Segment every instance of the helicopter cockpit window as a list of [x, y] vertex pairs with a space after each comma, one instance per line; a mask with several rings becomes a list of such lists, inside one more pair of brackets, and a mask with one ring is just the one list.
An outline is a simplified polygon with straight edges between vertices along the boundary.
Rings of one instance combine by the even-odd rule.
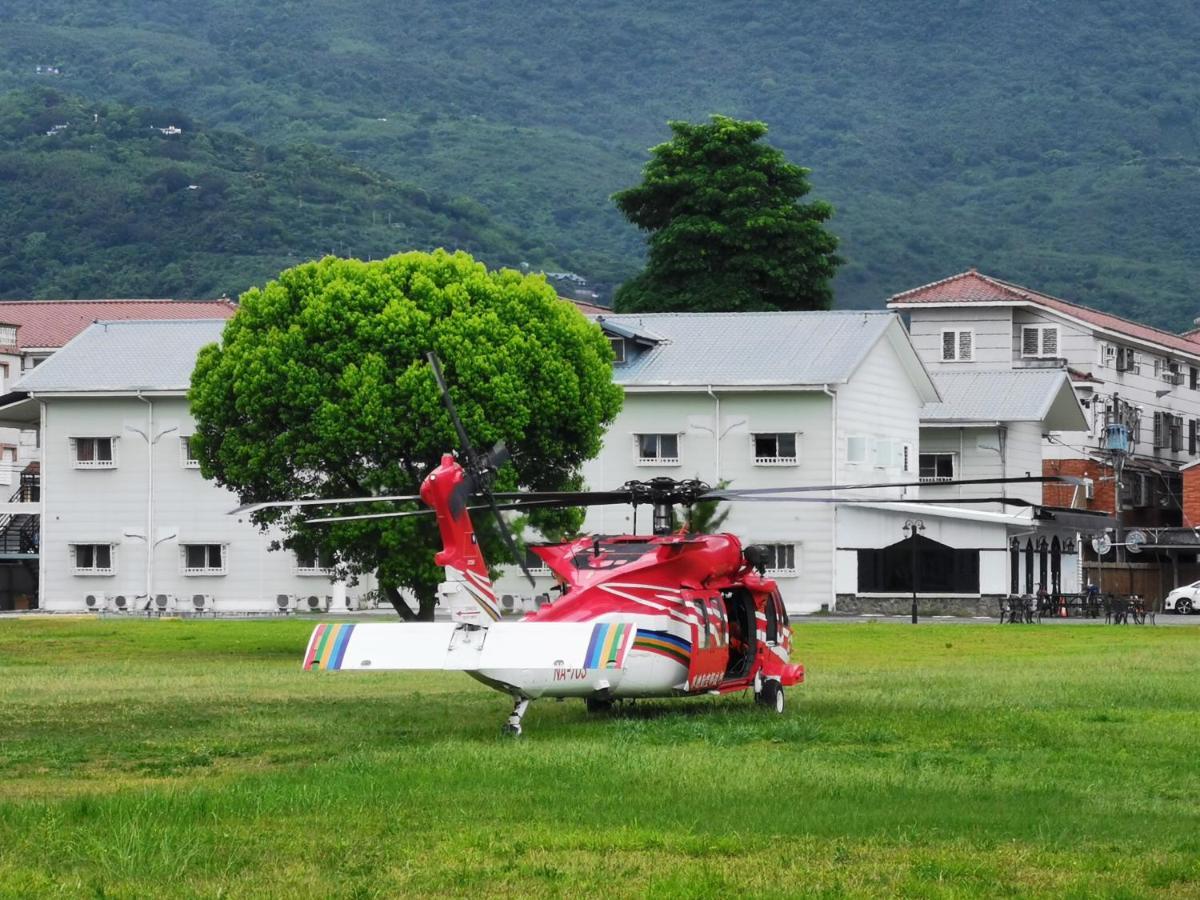
[[767, 599], [765, 606], [766, 630], [765, 636], [767, 643], [772, 644], [777, 643], [779, 635], [777, 611], [774, 594]]
[[594, 549], [575, 554], [572, 558], [572, 562], [575, 567], [582, 570], [611, 569], [618, 568], [640, 559], [648, 552], [653, 549], [655, 545], [642, 541], [601, 540], [598, 545], [599, 553]]

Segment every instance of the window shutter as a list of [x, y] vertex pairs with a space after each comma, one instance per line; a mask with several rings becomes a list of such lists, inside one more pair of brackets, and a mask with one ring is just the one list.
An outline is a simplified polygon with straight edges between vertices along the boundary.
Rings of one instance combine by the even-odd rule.
[[1034, 327], [1025, 326], [1022, 330], [1022, 356], [1036, 356], [1038, 352], [1038, 329]]
[[1154, 412], [1154, 429], [1153, 442], [1156, 449], [1165, 447], [1164, 434], [1164, 414], [1160, 412]]
[[960, 331], [958, 334], [958, 357], [960, 361], [969, 361], [973, 359], [973, 332], [969, 331]]
[[942, 361], [954, 361], [956, 358], [955, 354], [956, 350], [956, 334], [952, 331], [942, 331]]
[[1041, 330], [1042, 342], [1041, 355], [1046, 356], [1057, 356], [1058, 352], [1058, 327], [1046, 327]]
[[1188, 454], [1195, 455], [1197, 451], [1197, 425], [1198, 423], [1196, 419], [1190, 419], [1188, 425]]

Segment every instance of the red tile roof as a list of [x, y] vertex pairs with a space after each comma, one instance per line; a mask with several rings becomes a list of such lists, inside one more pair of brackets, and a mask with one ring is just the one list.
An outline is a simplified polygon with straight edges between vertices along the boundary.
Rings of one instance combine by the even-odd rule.
[[580, 300], [569, 298], [561, 297], [559, 298], [572, 303], [585, 315], [605, 315], [612, 314], [613, 310], [609, 307], [606, 307]]
[[113, 300], [0, 301], [0, 323], [18, 326], [18, 342], [21, 348], [60, 348], [95, 321], [122, 320], [195, 319], [229, 319], [237, 309], [231, 300], [195, 301], [155, 300], [149, 299]]
[[988, 276], [971, 269], [965, 272], [907, 291], [896, 294], [889, 298], [889, 305], [960, 303], [969, 302], [1007, 302], [1029, 303], [1062, 313], [1093, 325], [1126, 335], [1133, 338], [1171, 348], [1194, 355], [1200, 354], [1200, 335], [1193, 337], [1173, 333], [1064, 300]]

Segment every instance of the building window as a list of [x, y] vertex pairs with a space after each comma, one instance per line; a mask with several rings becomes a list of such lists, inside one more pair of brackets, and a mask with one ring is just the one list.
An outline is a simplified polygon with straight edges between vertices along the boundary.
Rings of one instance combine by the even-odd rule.
[[970, 330], [943, 330], [941, 334], [942, 342], [942, 361], [973, 361], [974, 332]]
[[847, 463], [865, 463], [868, 457], [869, 439], [863, 436], [849, 436], [847, 439]]
[[182, 436], [180, 439], [181, 465], [185, 468], [199, 468], [200, 464], [199, 460], [194, 454], [193, 449], [191, 444], [192, 436]]
[[185, 544], [181, 545], [182, 574], [186, 576], [213, 575], [226, 575], [226, 559], [225, 546], [218, 543], [213, 544]]
[[1197, 454], [1198, 433], [1200, 433], [1200, 420], [1194, 419], [1188, 420], [1188, 454], [1193, 455]]
[[1169, 447], [1172, 452], [1180, 452], [1183, 447], [1183, 420], [1182, 416], [1169, 415], [1167, 418], [1168, 422], [1168, 427]]
[[955, 453], [920, 453], [919, 458], [919, 482], [936, 483], [952, 481], [955, 475]]
[[765, 552], [764, 566], [768, 575], [779, 577], [798, 575], [798, 570], [796, 564], [796, 545], [788, 543], [762, 545]]
[[296, 561], [295, 574], [299, 576], [327, 576], [333, 574], [334, 566], [332, 557], [326, 550], [318, 553], [303, 553], [297, 550], [295, 554]]
[[107, 576], [115, 574], [115, 553], [113, 544], [70, 544], [71, 551], [74, 559], [74, 574], [82, 576]]
[[1022, 357], [1029, 358], [1058, 357], [1059, 331], [1058, 326], [1023, 326], [1022, 331]]
[[624, 338], [618, 337], [609, 337], [609, 341], [614, 354], [614, 364], [623, 364], [626, 360], [626, 343]]
[[116, 439], [112, 437], [76, 437], [70, 439], [72, 446], [72, 454], [76, 468], [116, 468]]
[[635, 443], [638, 463], [644, 465], [678, 465], [680, 461], [679, 456], [679, 434], [635, 434]]
[[753, 435], [755, 465], [795, 465], [797, 461], [797, 435], [793, 432], [787, 433], [757, 433]]
[[17, 345], [17, 327], [10, 325], [0, 325], [0, 345], [11, 347]]
[[1200, 389], [1200, 368], [1193, 366], [1189, 366], [1189, 388], [1193, 390]]
[[525, 553], [525, 566], [531, 576], [549, 576], [551, 571], [545, 561], [534, 552], [532, 548], [526, 548]]

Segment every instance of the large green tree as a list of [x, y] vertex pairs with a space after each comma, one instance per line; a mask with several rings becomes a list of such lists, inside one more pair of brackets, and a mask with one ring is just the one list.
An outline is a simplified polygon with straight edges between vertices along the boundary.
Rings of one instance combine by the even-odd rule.
[[[604, 334], [537, 276], [488, 270], [465, 253], [407, 253], [372, 263], [331, 257], [285, 270], [277, 279], [245, 293], [219, 344], [202, 349], [192, 378], [191, 407], [197, 423], [195, 448], [204, 474], [236, 492], [244, 503], [292, 499], [416, 493], [423, 476], [457, 441], [425, 354], [438, 352], [466, 430], [480, 452], [504, 439], [513, 456], [498, 480], [499, 487], [550, 490], [578, 487], [580, 463], [598, 453], [603, 430], [620, 409], [622, 393], [611, 381], [612, 350]], [[376, 572], [382, 589], [404, 618], [431, 617], [441, 571], [432, 563], [438, 535], [432, 517], [395, 518], [307, 527], [296, 511], [273, 509], [257, 514], [259, 524], [279, 524], [286, 548], [332, 556], [342, 577]], [[504, 561], [497, 534], [482, 517], [475, 517], [485, 552], [493, 563]], [[561, 511], [533, 523], [550, 530], [579, 524]], [[339, 508], [346, 513], [389, 510], [397, 507], [375, 503]], [[415, 611], [402, 600], [400, 588], [408, 588], [420, 602]]]
[[707, 125], [671, 121], [672, 139], [652, 149], [641, 184], [613, 195], [615, 203], [630, 222], [649, 233], [646, 269], [618, 289], [615, 303], [619, 311], [739, 311], [828, 308], [833, 300], [829, 282], [841, 261], [835, 254], [837, 239], [822, 224], [832, 216], [832, 207], [824, 201], [799, 202], [809, 191], [808, 170], [788, 162], [781, 152], [760, 140], [768, 133], [766, 124], [716, 115]]

